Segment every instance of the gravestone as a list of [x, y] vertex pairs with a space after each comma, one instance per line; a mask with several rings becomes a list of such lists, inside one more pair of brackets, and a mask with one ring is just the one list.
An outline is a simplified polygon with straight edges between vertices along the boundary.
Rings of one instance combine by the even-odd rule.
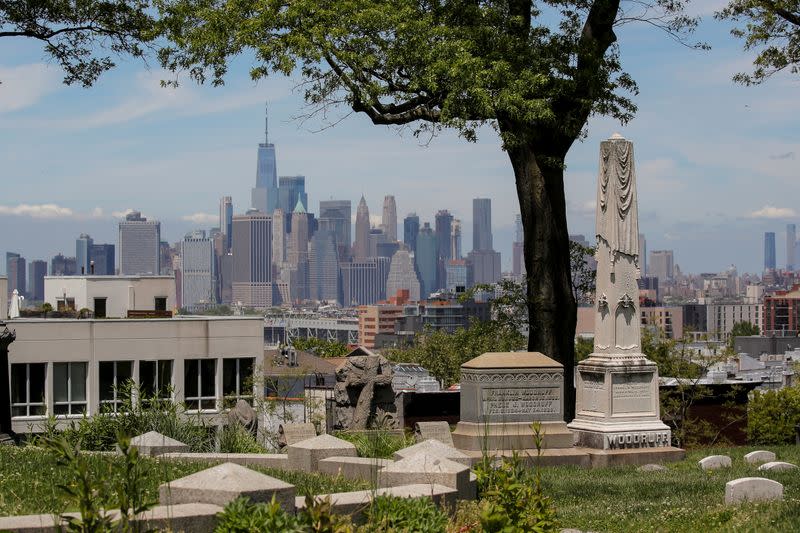
[[414, 433], [416, 442], [422, 442], [430, 439], [434, 439], [448, 446], [454, 446], [451, 432], [449, 424], [444, 421], [430, 421], [426, 422], [417, 422], [415, 425], [415, 431]]
[[713, 470], [723, 468], [728, 468], [732, 466], [732, 462], [730, 457], [725, 455], [711, 455], [713, 456], [708, 456], [698, 461], [700, 468], [704, 470]]
[[445, 458], [452, 461], [461, 463], [467, 466], [471, 466], [473, 462], [471, 458], [454, 447], [446, 445], [435, 439], [430, 439], [399, 450], [394, 453], [394, 460], [400, 460], [421, 453], [425, 453]]
[[313, 423], [298, 423], [296, 424], [280, 424], [278, 428], [278, 444], [280, 448], [313, 438], [317, 436], [315, 427]]
[[239, 424], [245, 429], [253, 435], [257, 435], [258, 427], [258, 416], [256, 411], [248, 402], [243, 399], [239, 399], [233, 408], [228, 412], [227, 416], [229, 424]]
[[745, 462], [749, 464], [753, 464], [766, 463], [771, 462], [776, 460], [776, 455], [774, 452], [761, 450], [757, 450], [749, 453], [744, 456]]
[[792, 470], [798, 468], [797, 465], [791, 463], [778, 461], [771, 461], [773, 462], [768, 462], [759, 466], [757, 470], [762, 471], [781, 471]]
[[544, 448], [572, 448], [573, 437], [563, 421], [564, 405], [563, 394], [564, 386], [563, 365], [538, 352], [511, 352], [507, 353], [485, 353], [461, 365], [460, 420], [451, 436], [457, 449], [470, 451], [493, 450], [535, 450], [534, 434], [531, 425], [534, 421], [540, 422]]
[[578, 364], [576, 417], [568, 426], [575, 433], [577, 446], [602, 450], [671, 448], [671, 431], [660, 419], [657, 365], [646, 358], [641, 349], [639, 294], [640, 260], [636, 173], [634, 163], [633, 143], [616, 134], [601, 143], [596, 215], [597, 258], [594, 349], [591, 355]]
[[355, 446], [351, 443], [328, 434], [324, 434], [313, 438], [304, 440], [286, 447], [290, 470], [298, 470], [308, 472], [318, 471], [318, 462], [322, 459], [330, 457], [357, 457], [357, 451]]
[[750, 477], [748, 478], [742, 478], [730, 481], [725, 485], [725, 503], [728, 505], [746, 502], [762, 502], [782, 500], [784, 488], [781, 483], [765, 478]]
[[224, 463], [213, 467], [161, 485], [159, 489], [159, 500], [162, 505], [173, 505], [187, 503], [206, 503], [222, 506], [240, 497], [247, 497], [253, 502], [269, 502], [274, 497], [284, 510], [294, 514], [295, 506], [295, 486], [234, 463]]
[[189, 452], [191, 447], [181, 442], [154, 431], [151, 431], [146, 433], [132, 438], [129, 445], [133, 448], [137, 448], [140, 455], [147, 456], [156, 456], [164, 453], [177, 452]]
[[437, 455], [424, 452], [420, 452], [395, 462], [381, 469], [378, 474], [378, 484], [382, 487], [387, 487], [423, 483], [429, 485], [441, 485], [457, 489], [459, 499], [475, 499], [474, 484], [470, 483], [470, 470], [468, 466], [447, 459]]
[[336, 383], [334, 387], [335, 415], [334, 426], [343, 429], [367, 429], [378, 413], [385, 413], [384, 417], [387, 421], [396, 411], [394, 391], [392, 387], [393, 372], [391, 363], [383, 356], [375, 355], [348, 356], [346, 362], [336, 370]]

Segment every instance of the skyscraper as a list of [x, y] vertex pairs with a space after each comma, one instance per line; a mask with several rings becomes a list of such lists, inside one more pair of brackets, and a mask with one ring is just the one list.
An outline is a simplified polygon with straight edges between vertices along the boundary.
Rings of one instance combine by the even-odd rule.
[[8, 297], [10, 298], [15, 288], [20, 295], [26, 295], [26, 290], [27, 286], [26, 279], [26, 259], [19, 254], [12, 252], [6, 252], [6, 270], [8, 281]]
[[660, 284], [673, 279], [674, 271], [674, 256], [672, 250], [654, 250], [650, 252], [649, 259], [649, 264], [650, 276], [658, 278]]
[[313, 236], [309, 251], [309, 297], [313, 300], [320, 301], [337, 302], [341, 300], [341, 278], [339, 269], [338, 248], [333, 230], [320, 228]]
[[232, 299], [234, 303], [241, 302], [244, 306], [260, 308], [270, 307], [273, 301], [272, 268], [272, 217], [259, 212], [242, 215], [235, 215], [232, 222], [233, 232], [232, 248], [233, 252], [232, 287]]
[[512, 272], [515, 278], [520, 279], [525, 276], [524, 251], [524, 232], [520, 213], [515, 216], [515, 239], [512, 245]]
[[437, 239], [429, 223], [424, 223], [418, 234], [416, 243], [417, 249], [415, 256], [415, 262], [421, 285], [421, 299], [427, 299], [431, 292], [436, 291], [437, 261]]
[[381, 227], [386, 235], [388, 241], [391, 242], [397, 241], [397, 211], [395, 197], [392, 195], [387, 195], [384, 199], [382, 215], [382, 222]]
[[419, 217], [414, 213], [410, 213], [404, 220], [404, 242], [410, 252], [415, 254], [416, 250], [417, 237], [420, 227]]
[[474, 250], [468, 254], [467, 265], [468, 272], [467, 276], [469, 281], [467, 285], [471, 286], [474, 284], [491, 284], [495, 283], [501, 279], [501, 258], [500, 253], [493, 250]]
[[776, 253], [775, 232], [765, 232], [764, 237], [764, 270], [774, 270], [776, 267]]
[[207, 237], [205, 231], [198, 230], [185, 235], [180, 244], [181, 270], [181, 284], [182, 306], [192, 311], [198, 310], [204, 305], [210, 305], [216, 303], [215, 290], [215, 257], [212, 240]]
[[265, 110], [265, 142], [258, 145], [256, 187], [252, 189], [251, 196], [252, 207], [266, 214], [271, 214], [277, 206], [278, 202], [277, 171], [275, 146], [269, 142], [268, 133], [268, 109]]
[[115, 275], [115, 245], [111, 244], [92, 244], [90, 251], [90, 264], [87, 273], [91, 275]]
[[309, 216], [300, 198], [299, 197], [297, 203], [292, 213], [292, 225], [287, 252], [287, 262], [292, 272], [291, 278], [290, 289], [292, 300], [301, 301], [309, 298], [308, 282], [309, 278], [309, 258], [308, 254], [309, 236]]
[[53, 276], [70, 276], [76, 274], [76, 261], [74, 257], [65, 257], [63, 254], [59, 253], [52, 258], [51, 262], [50, 275]]
[[452, 226], [451, 245], [451, 257], [454, 259], [462, 259], [462, 225], [460, 219], [455, 219]]
[[28, 264], [27, 293], [27, 297], [33, 301], [44, 301], [44, 278], [47, 274], [47, 262], [42, 260], [33, 260]]
[[76, 241], [76, 266], [79, 274], [90, 274], [91, 249], [93, 245], [93, 239], [88, 234], [82, 233]]
[[233, 212], [232, 198], [229, 196], [223, 196], [220, 201], [219, 226], [220, 232], [225, 236], [224, 240], [225, 248], [222, 252], [227, 253], [231, 249], [232, 233], [231, 229]]
[[452, 228], [453, 216], [446, 210], [439, 210], [435, 217], [435, 233], [437, 248], [437, 269], [435, 285], [429, 292], [446, 287], [446, 264], [452, 257]]
[[278, 207], [284, 210], [285, 213], [291, 214], [300, 199], [303, 206], [307, 206], [308, 202], [307, 195], [305, 191], [305, 176], [283, 176], [279, 177], [278, 198]]
[[397, 295], [398, 290], [408, 290], [410, 301], [419, 301], [420, 297], [420, 283], [411, 257], [407, 249], [399, 249], [394, 255], [391, 260], [386, 289], [386, 295], [390, 298]]
[[390, 259], [383, 257], [362, 259], [346, 263], [341, 263], [343, 301], [342, 304], [347, 307], [361, 305], [371, 305], [386, 297], [386, 288], [390, 265]]
[[786, 229], [786, 252], [787, 256], [786, 261], [786, 270], [793, 271], [795, 268], [796, 254], [795, 256], [796, 248], [796, 224], [787, 224]]
[[159, 275], [161, 271], [161, 246], [160, 221], [149, 221], [136, 210], [127, 215], [125, 220], [119, 222], [119, 235], [118, 246], [120, 275], [140, 275], [144, 274]]
[[276, 267], [279, 273], [285, 266], [287, 255], [287, 240], [286, 219], [284, 211], [279, 208], [273, 212], [272, 221], [272, 262]]
[[491, 222], [491, 199], [485, 198], [474, 198], [473, 203], [473, 250], [493, 250], [493, 244]]
[[335, 240], [339, 257], [342, 261], [349, 258], [351, 248], [352, 204], [350, 200], [329, 200], [325, 201], [320, 201], [319, 218], [319, 230], [332, 230]]
[[355, 228], [355, 240], [353, 248], [353, 253], [354, 259], [361, 260], [368, 258], [369, 248], [369, 239], [370, 227], [369, 210], [363, 194], [357, 208]]

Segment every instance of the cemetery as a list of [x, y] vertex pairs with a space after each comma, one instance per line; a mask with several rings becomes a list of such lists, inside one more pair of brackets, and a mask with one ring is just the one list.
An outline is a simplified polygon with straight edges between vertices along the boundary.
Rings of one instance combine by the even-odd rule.
[[[359, 348], [336, 367], [329, 408], [312, 407], [309, 422], [279, 417], [282, 411], [258, 412], [267, 399], [240, 400], [212, 425], [166, 399], [142, 397], [141, 391], [129, 391], [128, 403], [114, 412], [74, 420], [70, 426], [44, 423], [44, 431], [27, 437], [12, 434], [7, 389], [0, 424], [10, 446], [0, 446], [0, 531], [35, 532], [71, 527], [86, 531], [149, 529], [180, 531], [501, 531], [734, 531], [738, 530], [785, 531], [800, 529], [800, 446], [785, 445], [686, 449], [674, 446], [672, 429], [661, 418], [657, 365], [643, 354], [639, 319], [638, 268], [638, 221], [633, 143], [616, 134], [601, 144], [601, 164], [597, 192], [597, 274], [594, 351], [577, 365], [574, 380], [577, 393], [574, 420], [565, 420], [567, 389], [573, 377], [565, 375], [564, 366], [540, 352], [486, 352], [460, 365], [459, 421], [420, 420], [411, 431], [398, 425], [391, 365], [387, 357]], [[5, 372], [13, 355], [14, 332], [4, 326], [0, 334], [0, 362]]]

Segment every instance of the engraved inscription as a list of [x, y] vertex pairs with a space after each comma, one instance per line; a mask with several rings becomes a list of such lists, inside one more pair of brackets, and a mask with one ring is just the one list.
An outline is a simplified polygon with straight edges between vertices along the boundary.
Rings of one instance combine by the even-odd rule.
[[483, 414], [490, 416], [517, 415], [533, 415], [558, 414], [560, 405], [559, 388], [551, 387], [538, 387], [536, 388], [520, 388], [486, 389], [482, 390], [483, 402]]
[[612, 388], [612, 397], [613, 413], [651, 412], [653, 408], [652, 387], [651, 383], [652, 379], [652, 374], [646, 373], [636, 373], [638, 374], [616, 375], [613, 376]]
[[662, 447], [671, 446], [670, 431], [660, 431], [658, 432], [642, 432], [615, 434], [606, 435], [606, 448], [612, 449], [631, 448], [656, 447]]
[[581, 373], [583, 385], [583, 410], [598, 412], [603, 411], [605, 406], [605, 380], [603, 374], [590, 372]]

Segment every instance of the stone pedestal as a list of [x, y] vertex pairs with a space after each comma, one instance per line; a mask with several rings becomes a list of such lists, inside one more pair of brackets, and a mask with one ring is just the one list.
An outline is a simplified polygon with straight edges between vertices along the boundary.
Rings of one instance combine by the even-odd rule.
[[657, 366], [640, 354], [620, 357], [598, 356], [594, 355], [578, 364], [576, 418], [567, 426], [574, 432], [576, 445], [583, 447], [606, 450], [669, 447], [671, 443], [671, 431], [660, 419]]
[[460, 421], [452, 435], [454, 446], [460, 450], [494, 452], [500, 450], [535, 450], [534, 434], [531, 425], [534, 421], [540, 422], [544, 441], [543, 448], [571, 448], [573, 439], [563, 420], [563, 400], [564, 378], [562, 365], [538, 352], [513, 352], [509, 353], [486, 353], [463, 364], [461, 368], [461, 414]]

